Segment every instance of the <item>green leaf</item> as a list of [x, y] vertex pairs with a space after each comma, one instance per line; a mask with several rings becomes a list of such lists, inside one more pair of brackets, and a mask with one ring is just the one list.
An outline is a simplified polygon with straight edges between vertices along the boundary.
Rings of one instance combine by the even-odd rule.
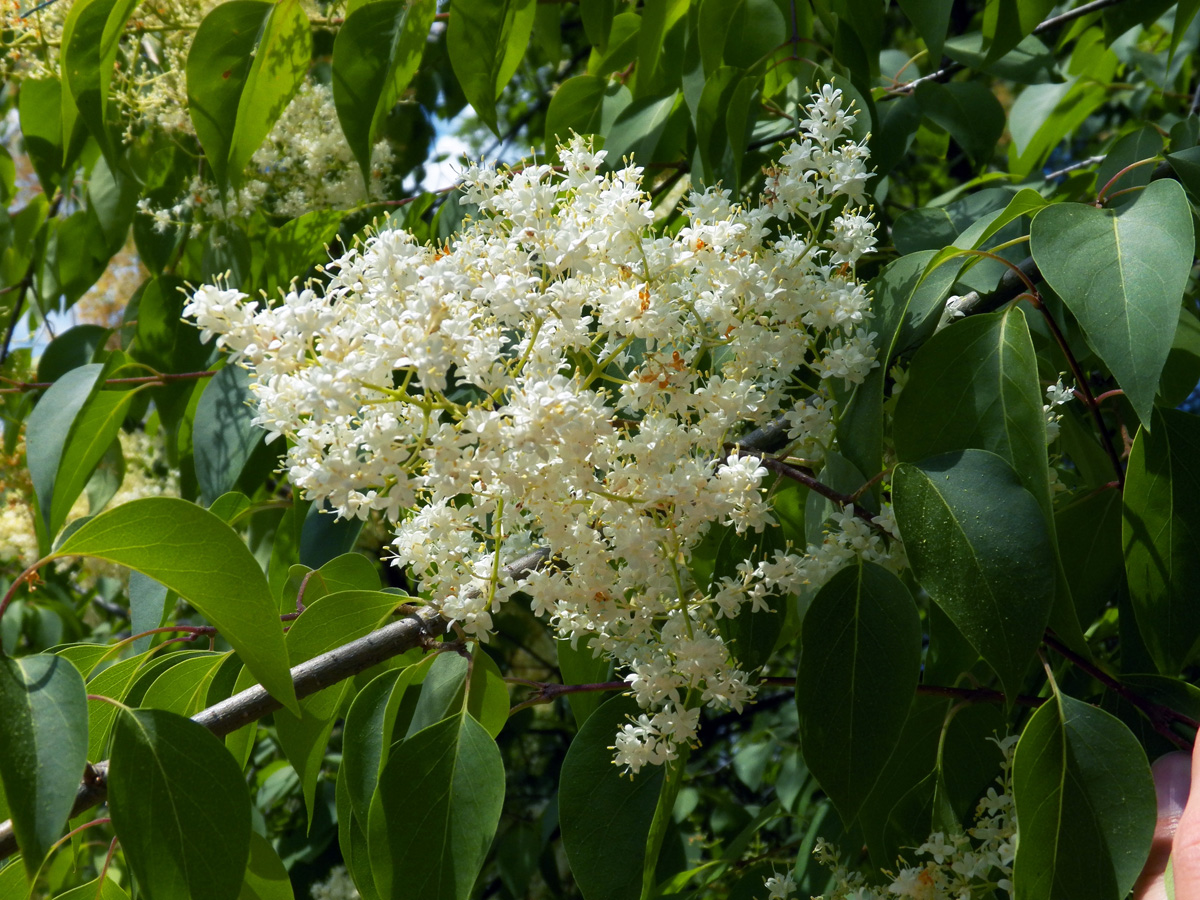
[[[106, 876], [101, 884], [101, 879], [97, 878], [71, 890], [55, 895], [55, 900], [128, 900], [129, 896], [117, 883], [113, 878]], [[3, 894], [7, 897], [11, 895]]]
[[[54, 513], [55, 488], [58, 484], [64, 459], [74, 426], [98, 388], [104, 373], [104, 366], [98, 362], [88, 366], [81, 366], [67, 373], [51, 386], [30, 415], [25, 439], [29, 446], [25, 456], [37, 504], [37, 515], [39, 519], [38, 538], [43, 552], [49, 549], [49, 541], [57, 533], [62, 521], [55, 522]], [[76, 494], [66, 506], [71, 509]]]
[[1195, 465], [1200, 446], [1200, 418], [1179, 411], [1155, 409], [1152, 431], [1137, 430], [1127, 467], [1122, 530], [1126, 576], [1139, 629], [1152, 658], [1161, 673], [1175, 675], [1196, 656], [1200, 634], [1200, 609], [1195, 601], [1195, 586], [1200, 578], [1200, 557], [1195, 550], [1200, 544], [1200, 484]]
[[214, 624], [265, 688], [289, 709], [298, 712], [276, 605], [259, 564], [236, 533], [210, 512], [181, 499], [154, 496], [126, 503], [94, 517], [68, 537], [53, 555], [98, 557], [141, 572], [177, 592]]
[[1052, 514], [1042, 390], [1038, 379], [1037, 358], [1025, 317], [1019, 306], [1006, 311], [969, 317], [946, 328], [928, 340], [914, 355], [905, 388], [897, 403], [893, 424], [897, 456], [901, 461], [914, 462], [949, 451], [977, 448], [1000, 455], [1018, 472], [1026, 489], [1037, 499], [1048, 522]]
[[367, 830], [371, 867], [380, 896], [388, 900], [463, 900], [470, 896], [493, 839], [499, 820], [506, 788], [503, 760], [494, 741], [473, 717], [464, 713], [439, 722], [400, 742], [391, 753], [372, 798]]
[[115, 727], [108, 781], [108, 801], [114, 828], [127, 861], [140, 887], [149, 898], [171, 898], [175, 900], [236, 900], [241, 890], [250, 850], [251, 798], [239, 766], [214, 734], [189, 719], [163, 710], [121, 710]]
[[340, 791], [344, 786], [355, 816], [364, 822], [368, 819], [370, 803], [393, 741], [393, 731], [401, 704], [419, 666], [408, 666], [402, 669], [388, 670], [373, 679], [359, 691], [346, 715], [343, 730], [343, 760], [338, 774]]
[[289, 876], [284, 864], [270, 843], [258, 833], [252, 832], [250, 836], [250, 852], [243, 884], [236, 900], [294, 900], [294, 894]]
[[973, 448], [924, 460], [919, 466], [901, 462], [893, 477], [893, 507], [916, 579], [997, 673], [1007, 695], [1015, 698], [1047, 624], [1055, 587], [1055, 561], [1045, 518], [1035, 498], [1022, 485], [1016, 472], [999, 455]]
[[154, 680], [139, 702], [140, 707], [166, 710], [185, 716], [193, 715], [206, 707], [207, 696], [213, 677], [227, 658], [229, 654], [213, 654], [187, 659], [168, 669]]
[[1058, 692], [1037, 710], [1028, 723], [1017, 747], [1013, 769], [1013, 791], [1021, 833], [1014, 866], [1015, 897], [1019, 900], [1117, 900], [1128, 895], [1149, 853], [1156, 817], [1155, 791], [1145, 753], [1129, 730], [1110, 714]]
[[563, 844], [575, 881], [586, 900], [638, 900], [641, 894], [642, 874], [648, 836], [664, 779], [663, 767], [649, 766], [630, 778], [614, 765], [612, 743], [618, 730], [641, 711], [634, 699], [620, 695], [607, 701], [585, 722], [571, 743], [561, 767], [558, 801], [558, 812]]
[[617, 117], [633, 100], [627, 87], [618, 83], [611, 83], [605, 78], [585, 74], [573, 77], [564, 82], [553, 95], [546, 116], [546, 144], [548, 148], [567, 142], [572, 132], [582, 135], [607, 135]]
[[369, 188], [372, 150], [381, 135], [388, 115], [417, 72], [437, 9], [436, 0], [419, 0], [410, 4], [399, 0], [384, 0], [363, 5], [347, 16], [334, 41], [332, 63], [332, 82], [334, 103], [343, 132], [359, 164], [365, 182]]
[[193, 38], [186, 65], [188, 111], [197, 135], [218, 184], [223, 188], [229, 180], [229, 162], [236, 128], [241, 97], [245, 89], [253, 59], [253, 54], [266, 18], [275, 8], [265, 0], [230, 0], [216, 6], [201, 22]]
[[1063, 566], [1080, 624], [1086, 628], [1096, 619], [1123, 581], [1123, 556], [1121, 542], [1122, 498], [1119, 490], [1104, 490], [1090, 495], [1057, 511], [1055, 517], [1061, 557], [1071, 563]]
[[621, 111], [616, 117], [606, 139], [605, 148], [608, 152], [606, 164], [615, 169], [628, 156], [643, 164], [652, 160], [660, 139], [672, 112], [681, 95], [677, 92], [660, 98], [649, 97], [637, 100]]
[[925, 116], [950, 134], [971, 159], [977, 169], [986, 165], [990, 162], [1006, 124], [1004, 109], [986, 86], [978, 82], [958, 82], [945, 85], [927, 82], [918, 86], [915, 96]]
[[19, 900], [29, 896], [31, 886], [30, 877], [27, 873], [25, 867], [21, 862], [20, 858], [10, 858], [4, 868], [0, 869], [0, 896], [9, 897]]
[[234, 489], [251, 456], [267, 434], [253, 423], [254, 411], [249, 375], [240, 366], [228, 365], [217, 372], [203, 389], [196, 412], [193, 428], [193, 442], [196, 474], [201, 492], [201, 502], [209, 506], [217, 497]]
[[110, 138], [106, 121], [108, 94], [119, 45], [126, 23], [140, 0], [77, 0], [70, 8], [63, 25], [61, 45], [62, 51], [61, 69], [63, 84], [63, 122], [73, 122], [78, 114], [98, 142], [110, 164], [114, 169], [116, 148]]
[[86, 690], [81, 673], [68, 661], [52, 655], [38, 654], [17, 659], [0, 658], [0, 741], [0, 778], [26, 871], [32, 879], [67, 823], [87, 757], [88, 740]]
[[1145, 426], [1149, 427], [1151, 410], [1162, 370], [1172, 345], [1180, 303], [1190, 275], [1194, 245], [1191, 207], [1180, 184], [1165, 178], [1148, 185], [1135, 202], [1117, 212], [1074, 203], [1054, 204], [1036, 216], [1030, 232], [1030, 250], [1043, 276], [1079, 322], [1091, 347], [1109, 368]]
[[47, 197], [52, 196], [63, 171], [63, 126], [62, 117], [63, 95], [61, 82], [56, 78], [22, 79], [19, 100], [20, 125], [26, 151]]
[[509, 714], [510, 702], [508, 687], [496, 663], [487, 652], [477, 645], [472, 653], [471, 669], [467, 689], [467, 711], [476, 718], [492, 738], [496, 738], [505, 725]]
[[[613, 673], [613, 665], [607, 657], [594, 655], [590, 647], [591, 637], [575, 641], [555, 640], [557, 656], [562, 682], [571, 685], [599, 683], [611, 680]], [[583, 692], [566, 695], [577, 726], [582, 727], [585, 722], [599, 707], [605, 698], [603, 694], [596, 692]]]
[[950, 24], [950, 17], [953, 0], [898, 0], [898, 4], [925, 42], [931, 60], [939, 60], [942, 55], [942, 50]]
[[613, 22], [615, 11], [615, 0], [579, 0], [580, 15], [587, 39], [595, 47], [602, 52], [606, 49]]
[[341, 210], [317, 209], [304, 214], [267, 233], [265, 253], [253, 262], [263, 265], [255, 282], [268, 294], [289, 290], [295, 278], [304, 283], [310, 270], [317, 264], [327, 262], [330, 257], [329, 246], [335, 239], [345, 215]]
[[495, 102], [515, 72], [525, 54], [533, 27], [536, 11], [536, 0], [452, 0], [446, 39], [447, 50], [454, 73], [467, 100], [485, 124], [498, 134]]
[[800, 745], [806, 765], [832, 800], [846, 823], [854, 820], [896, 746], [915, 695], [921, 664], [921, 625], [917, 607], [909, 591], [896, 576], [875, 564], [859, 562], [844, 567], [820, 589], [805, 615], [800, 643], [801, 653], [796, 685]]
[[308, 70], [312, 53], [311, 26], [300, 0], [276, 0], [266, 18], [242, 92], [239, 98], [229, 151], [228, 172], [231, 180], [236, 186], [253, 156], [301, 85]]
[[993, 0], [986, 5], [983, 20], [983, 35], [991, 43], [988, 55], [989, 60], [999, 59], [1020, 43], [1021, 39], [1028, 35], [1043, 21], [1054, 6], [1054, 0]]

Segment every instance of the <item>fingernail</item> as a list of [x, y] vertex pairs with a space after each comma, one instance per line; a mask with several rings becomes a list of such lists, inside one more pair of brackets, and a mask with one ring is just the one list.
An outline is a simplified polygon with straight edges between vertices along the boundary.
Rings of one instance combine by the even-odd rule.
[[1160, 819], [1181, 816], [1186, 805], [1190, 790], [1191, 768], [1191, 755], [1184, 752], [1172, 752], [1161, 757], [1154, 762], [1151, 767], [1155, 785], [1157, 804], [1157, 814]]

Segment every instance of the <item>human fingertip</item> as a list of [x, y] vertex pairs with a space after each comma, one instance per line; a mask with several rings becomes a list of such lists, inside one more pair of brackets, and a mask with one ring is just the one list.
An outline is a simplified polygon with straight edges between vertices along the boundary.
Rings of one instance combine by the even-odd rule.
[[1178, 750], [1158, 758], [1151, 767], [1156, 792], [1157, 806], [1157, 814], [1159, 819], [1180, 817], [1185, 809], [1190, 792], [1192, 760], [1191, 754]]

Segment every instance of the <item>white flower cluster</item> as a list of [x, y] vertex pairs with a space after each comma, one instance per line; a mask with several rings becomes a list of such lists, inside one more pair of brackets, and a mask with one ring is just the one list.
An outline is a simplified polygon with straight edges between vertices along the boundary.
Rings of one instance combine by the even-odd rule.
[[326, 880], [312, 884], [310, 888], [310, 895], [313, 900], [360, 900], [360, 895], [351, 879], [345, 866], [336, 866], [330, 872]]
[[1060, 429], [1061, 413], [1056, 412], [1057, 408], [1075, 399], [1074, 388], [1067, 388], [1060, 377], [1056, 384], [1050, 385], [1045, 392], [1047, 401], [1043, 408], [1046, 424], [1046, 438], [1048, 444], [1053, 443], [1059, 435]]
[[977, 805], [974, 826], [965, 834], [934, 833], [916, 849], [917, 855], [927, 858], [921, 865], [905, 866], [892, 876], [891, 882], [884, 886], [869, 885], [861, 872], [853, 871], [841, 863], [836, 849], [819, 839], [813, 854], [818, 862], [832, 870], [836, 884], [832, 892], [814, 900], [891, 900], [898, 897], [914, 900], [968, 900], [1000, 894], [1011, 896], [1013, 888], [1011, 877], [1017, 842], [1017, 823], [1011, 791], [1011, 768], [1018, 735], [995, 741], [1002, 753], [1001, 773], [996, 780], [997, 787], [990, 787]]
[[[688, 570], [692, 552], [711, 527], [760, 530], [773, 521], [762, 487], [767, 471], [756, 458], [726, 449], [742, 430], [787, 414], [794, 445], [816, 455], [833, 441], [830, 379], [859, 383], [875, 363], [867, 293], [854, 276], [855, 261], [874, 246], [872, 221], [849, 205], [863, 201], [865, 147], [846, 138], [854, 116], [842, 108], [840, 93], [826, 87], [771, 180], [765, 205], [739, 205], [722, 189], [692, 194], [685, 225], [674, 235], [656, 235], [640, 169], [631, 165], [599, 175], [605, 157], [578, 137], [560, 150], [561, 168], [535, 164], [513, 172], [473, 166], [465, 175], [466, 200], [479, 210], [450, 244], [424, 247], [403, 230], [383, 230], [328, 266], [329, 284], [291, 292], [272, 307], [216, 285], [197, 289], [184, 312], [253, 372], [259, 425], [290, 440], [286, 463], [293, 486], [350, 518], [380, 509], [396, 526], [393, 551], [433, 604], [470, 634], [486, 638], [494, 610], [518, 590], [567, 637], [621, 663], [644, 713], [617, 736], [616, 761], [630, 771], [672, 759], [678, 746], [695, 740], [700, 703], [741, 709], [754, 690], [717, 632], [714, 619], [763, 606], [833, 572], [794, 551], [744, 566], [713, 593]], [[884, 539], [849, 513], [840, 517], [837, 544], [886, 558]], [[553, 562], [515, 584], [502, 567], [535, 545], [550, 548]], [[789, 218], [803, 227], [771, 237], [771, 222]], [[845, 200], [841, 215], [824, 214]]]
[[[360, 169], [340, 127], [330, 87], [310, 79], [304, 82], [251, 160], [246, 179], [240, 188], [224, 199], [214, 183], [196, 175], [178, 202], [170, 208], [158, 209], [149, 198], [143, 197], [137, 207], [154, 218], [156, 230], [164, 231], [187, 220], [199, 210], [209, 220], [246, 218], [258, 208], [289, 220], [312, 210], [347, 209], [383, 195], [393, 160], [391, 145], [383, 139], [373, 148], [370, 190], [365, 187]], [[191, 131], [190, 119], [182, 130]]]

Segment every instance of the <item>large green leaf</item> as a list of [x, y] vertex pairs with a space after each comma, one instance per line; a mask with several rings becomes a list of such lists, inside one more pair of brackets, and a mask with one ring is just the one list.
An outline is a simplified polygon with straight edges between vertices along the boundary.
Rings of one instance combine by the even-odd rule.
[[481, 119], [494, 131], [498, 132], [495, 102], [523, 59], [534, 24], [536, 9], [536, 0], [452, 0], [446, 40], [450, 61], [463, 93]]
[[375, 678], [359, 691], [346, 714], [343, 729], [343, 760], [338, 774], [340, 790], [345, 789], [355, 815], [364, 823], [368, 819], [371, 798], [378, 783], [379, 775], [388, 759], [388, 751], [393, 741], [393, 731], [401, 703], [418, 667], [387, 670]]
[[40, 521], [39, 535], [45, 534], [43, 552], [49, 551], [49, 541], [56, 535], [100, 460], [116, 437], [133, 393], [99, 390], [106, 369], [103, 364], [91, 364], [68, 371], [49, 389], [29, 417], [27, 428], [27, 461], [34, 489]]
[[109, 136], [105, 120], [109, 90], [120, 39], [124, 33], [125, 24], [140, 0], [78, 0], [72, 4], [63, 25], [61, 45], [61, 69], [63, 84], [63, 122], [70, 123], [79, 115], [97, 141], [114, 168], [115, 147]]
[[108, 801], [113, 825], [129, 865], [148, 900], [236, 900], [241, 890], [250, 850], [251, 805], [249, 792], [239, 766], [214, 734], [189, 719], [163, 710], [123, 710], [116, 721], [108, 780]]
[[270, 13], [265, 20], [243, 90], [239, 98], [229, 152], [229, 178], [236, 185], [252, 157], [302, 84], [311, 61], [312, 47], [311, 26], [300, 0], [275, 0]]
[[1168, 178], [1147, 185], [1136, 201], [1118, 211], [1074, 203], [1053, 204], [1036, 216], [1031, 229], [1030, 248], [1043, 276], [1079, 322], [1090, 345], [1109, 368], [1145, 426], [1150, 427], [1150, 412], [1179, 318], [1179, 306], [1191, 271], [1194, 245], [1191, 207], [1182, 186]]
[[845, 567], [820, 589], [804, 617], [800, 645], [801, 653], [796, 685], [800, 745], [807, 766], [834, 803], [845, 822], [853, 822], [897, 744], [915, 694], [921, 663], [921, 624], [916, 605], [906, 586], [893, 574], [875, 564], [858, 562]]
[[31, 878], [38, 870], [53, 844], [60, 838], [68, 820], [87, 757], [88, 742], [86, 689], [80, 672], [66, 660], [52, 655], [39, 654], [16, 659], [0, 657], [0, 779], [25, 867]]
[[1143, 868], [1150, 846], [1156, 819], [1155, 791], [1145, 753], [1127, 727], [1106, 712], [1066, 695], [1057, 694], [1034, 713], [1021, 736], [1014, 760], [1013, 789], [1020, 834], [1014, 868], [1015, 897], [1019, 900], [1117, 900], [1126, 896]]
[[631, 697], [621, 696], [609, 700], [588, 718], [571, 743], [561, 768], [558, 807], [563, 844], [575, 881], [586, 900], [637, 900], [640, 896], [647, 841], [664, 778], [662, 767], [649, 766], [630, 778], [613, 764], [613, 739], [618, 730], [642, 711]]
[[1022, 485], [1016, 472], [1000, 457], [984, 450], [968, 449], [924, 460], [919, 466], [903, 462], [895, 470], [892, 490], [895, 514], [916, 579], [997, 673], [1008, 696], [1015, 697], [1046, 626], [1055, 590], [1055, 560], [1046, 520], [1035, 498]]
[[369, 186], [372, 149], [382, 133], [387, 116], [416, 73], [422, 57], [437, 7], [436, 0], [418, 0], [408, 3], [398, 0], [381, 0], [361, 6], [347, 16], [334, 41], [332, 64], [332, 82], [334, 102], [343, 132], [360, 166], [365, 183]]
[[1200, 483], [1196, 467], [1200, 445], [1200, 418], [1173, 410], [1155, 410], [1151, 433], [1139, 428], [1130, 454], [1124, 491], [1122, 542], [1131, 600], [1145, 645], [1160, 672], [1174, 676], [1195, 657], [1200, 636], [1200, 606], [1196, 602], [1196, 585], [1200, 579]]
[[236, 532], [207, 510], [177, 498], [151, 497], [120, 505], [86, 522], [63, 542], [53, 556], [85, 556], [104, 559], [141, 572], [178, 593], [213, 623], [264, 687], [290, 710], [299, 712], [289, 671], [287, 654], [275, 604], [260, 566]]
[[188, 111], [199, 140], [218, 183], [224, 187], [229, 177], [229, 162], [238, 116], [239, 102], [246, 86], [255, 48], [266, 17], [273, 9], [272, 4], [263, 0], [231, 0], [216, 6], [202, 21], [193, 38], [186, 65]]
[[393, 749], [372, 797], [367, 830], [371, 868], [380, 894], [386, 900], [463, 900], [470, 896], [493, 839], [499, 821], [505, 790], [505, 772], [499, 749], [481, 725], [465, 712], [438, 722], [402, 741]]

